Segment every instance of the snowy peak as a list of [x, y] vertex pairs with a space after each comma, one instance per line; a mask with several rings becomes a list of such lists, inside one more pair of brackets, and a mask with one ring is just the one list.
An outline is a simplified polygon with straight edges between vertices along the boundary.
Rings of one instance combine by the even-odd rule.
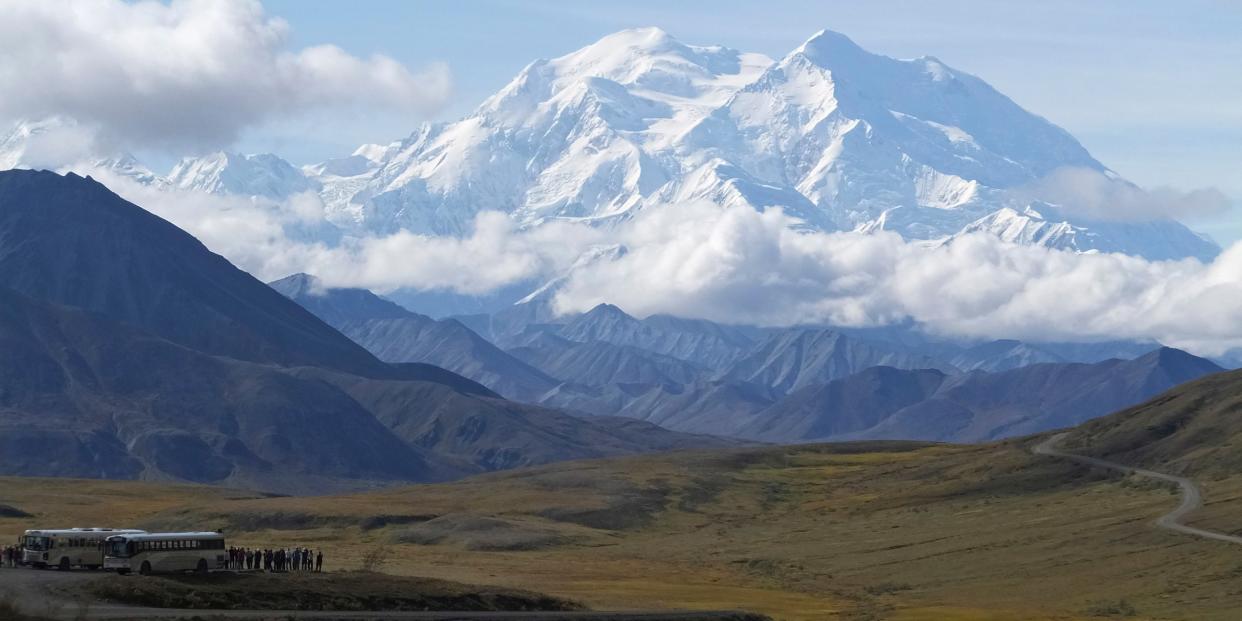
[[[901, 60], [869, 52], [844, 35], [823, 29], [778, 61], [720, 46], [689, 45], [656, 27], [617, 32], [561, 57], [534, 61], [465, 119], [422, 125], [401, 142], [364, 145], [350, 155], [297, 169], [277, 156], [218, 153], [184, 160], [170, 173], [169, 184], [180, 189], [280, 200], [309, 191], [318, 193], [327, 223], [297, 234], [325, 240], [408, 231], [424, 235], [468, 235], [479, 211], [503, 211], [524, 228], [551, 221], [573, 221], [607, 228], [642, 211], [703, 201], [725, 208], [782, 209], [809, 231], [892, 231], [907, 239], [938, 243], [975, 231], [1012, 241], [1077, 251], [1123, 252], [1152, 258], [1213, 257], [1220, 249], [1175, 221], [1095, 222], [1072, 210], [1039, 204], [1019, 191], [1061, 169], [1090, 170], [1122, 183], [1066, 131], [1023, 108], [978, 78], [931, 57]], [[41, 128], [32, 125], [0, 137], [0, 166], [30, 166], [38, 151]], [[165, 183], [128, 157], [97, 158], [100, 166], [152, 185]]]
[[945, 239], [945, 244], [965, 235], [983, 233], [1020, 245], [1031, 245], [1076, 252], [1103, 252], [1142, 256], [1151, 260], [1175, 260], [1190, 257], [1209, 263], [1221, 250], [1213, 241], [1191, 231], [1181, 224], [1171, 220], [1128, 222], [1122, 221], [1072, 220], [1060, 214], [1050, 205], [1037, 203], [1020, 210], [1009, 207], [1003, 207], [966, 225], [961, 232]]
[[323, 295], [327, 289], [319, 278], [307, 273], [295, 273], [284, 278], [267, 283], [271, 287], [287, 297], [295, 300], [302, 297]]
[[720, 46], [702, 47], [683, 44], [659, 28], [642, 28], [617, 32], [572, 53], [550, 60], [539, 60], [529, 65], [512, 81], [479, 108], [478, 114], [503, 125], [530, 126], [531, 119], [567, 107], [563, 102], [594, 96], [612, 100], [616, 103], [640, 108], [662, 105], [662, 109], [642, 112], [649, 118], [677, 116], [685, 108], [698, 109], [700, 113], [722, 104], [732, 92], [752, 80], [771, 63], [771, 59], [757, 54], [746, 54]]
[[82, 155], [95, 152], [91, 136], [81, 131], [77, 123], [72, 119], [64, 117], [50, 117], [45, 119], [17, 121], [6, 133], [0, 135], [0, 170], [19, 168], [57, 168], [81, 159]]
[[44, 169], [90, 175], [108, 174], [125, 177], [144, 185], [164, 186], [165, 181], [143, 165], [131, 154], [121, 151], [102, 153], [96, 142], [94, 132], [71, 118], [58, 116], [37, 120], [18, 121], [6, 134], [0, 134], [0, 170], [15, 169]]
[[606, 79], [628, 87], [682, 97], [696, 97], [702, 95], [705, 82], [710, 82], [723, 75], [733, 75], [742, 71], [742, 55], [736, 50], [718, 46], [702, 47], [683, 44], [659, 28], [641, 28], [618, 32], [580, 50], [549, 62], [562, 77], [579, 77], [588, 76]]
[[831, 67], [834, 63], [866, 61], [885, 58], [865, 51], [846, 35], [826, 29], [822, 29], [813, 35], [791, 53], [790, 57], [800, 55], [805, 57], [820, 66]]
[[401, 229], [433, 234], [464, 235], [479, 210], [502, 210], [526, 227], [557, 219], [607, 225], [671, 203], [706, 200], [723, 207], [781, 208], [799, 219], [806, 230], [889, 230], [914, 240], [944, 240], [967, 230], [1006, 231], [1006, 239], [1083, 251], [1121, 248], [1149, 256], [1211, 256], [1215, 248], [1174, 221], [1138, 226], [1103, 226], [1074, 219], [1052, 225], [1014, 220], [1028, 207], [1009, 193], [1060, 168], [1083, 168], [1110, 173], [1064, 130], [1025, 110], [981, 80], [931, 57], [903, 61], [867, 52], [843, 34], [822, 30], [779, 61], [722, 47], [687, 45], [655, 27], [621, 31], [561, 57], [533, 62], [473, 113], [459, 122], [424, 126], [401, 143], [311, 171], [324, 184], [323, 197], [334, 224], [365, 232], [389, 232]]
[[228, 194], [244, 196], [258, 196], [273, 199], [281, 199], [300, 193], [319, 189], [317, 184], [306, 177], [302, 172], [278, 156], [271, 154], [245, 155], [227, 152], [218, 152], [201, 157], [182, 159], [167, 176], [171, 184], [180, 189], [201, 191], [213, 194]]

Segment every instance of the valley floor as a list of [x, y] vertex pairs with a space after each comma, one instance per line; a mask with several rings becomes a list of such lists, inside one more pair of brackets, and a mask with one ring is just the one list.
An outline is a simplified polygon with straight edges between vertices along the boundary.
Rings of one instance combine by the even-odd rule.
[[[459, 482], [332, 497], [273, 497], [213, 488], [150, 483], [0, 478], [0, 502], [36, 515], [33, 519], [0, 518], [0, 541], [8, 541], [30, 525], [108, 525], [156, 528], [223, 528], [234, 545], [306, 545], [325, 548], [328, 569], [356, 569], [377, 546], [392, 547], [384, 572], [534, 590], [578, 601], [598, 609], [746, 609], [793, 621], [820, 619], [1086, 619], [1128, 614], [1137, 619], [1233, 619], [1242, 605], [1242, 561], [1238, 547], [1158, 530], [1152, 522], [1179, 503], [1175, 488], [1030, 453], [1032, 441], [983, 446], [882, 443], [741, 449], [571, 463], [482, 476]], [[1203, 481], [1207, 506], [1188, 522], [1229, 532], [1242, 514], [1242, 480]]]

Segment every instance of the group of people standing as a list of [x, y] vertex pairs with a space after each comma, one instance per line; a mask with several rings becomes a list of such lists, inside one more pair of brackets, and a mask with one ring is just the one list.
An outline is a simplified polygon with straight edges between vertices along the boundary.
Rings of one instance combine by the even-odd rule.
[[262, 570], [268, 572], [281, 572], [294, 571], [321, 572], [323, 567], [323, 552], [300, 547], [291, 549], [256, 549], [231, 547], [228, 551], [227, 568], [235, 570]]
[[21, 548], [16, 546], [4, 546], [0, 551], [0, 567], [17, 567], [21, 561], [23, 553]]

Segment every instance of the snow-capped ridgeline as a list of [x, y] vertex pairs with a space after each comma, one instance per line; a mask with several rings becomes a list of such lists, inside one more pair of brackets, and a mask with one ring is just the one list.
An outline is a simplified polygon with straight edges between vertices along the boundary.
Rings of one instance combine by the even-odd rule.
[[[502, 210], [527, 227], [552, 219], [570, 219], [605, 226], [665, 204], [706, 201], [723, 206], [781, 207], [811, 230], [892, 230], [911, 240], [941, 241], [980, 230], [1014, 242], [1081, 251], [1123, 252], [1158, 259], [1216, 256], [1219, 247], [1174, 221], [1089, 221], [1067, 210], [1017, 197], [1015, 190], [1068, 166], [1115, 176], [1064, 130], [1025, 110], [975, 76], [951, 68], [931, 57], [900, 61], [865, 51], [843, 35], [823, 30], [779, 61], [726, 48], [684, 45], [657, 27], [622, 31], [560, 58], [534, 61], [470, 115], [456, 122], [424, 125], [403, 140], [387, 145], [364, 145], [349, 156], [298, 169], [274, 155], [213, 154], [181, 161], [165, 181], [151, 174], [148, 181], [191, 190], [279, 199], [308, 191], [320, 193], [331, 228], [355, 235], [385, 234], [401, 230], [440, 235], [467, 234], [478, 211]], [[0, 166], [20, 165], [25, 137], [15, 134], [0, 140]], [[120, 155], [103, 162], [142, 179], [138, 164]]]
[[270, 154], [243, 155], [225, 152], [217, 152], [203, 157], [183, 159], [173, 168], [168, 177], [171, 184], [179, 189], [196, 190], [217, 194], [250, 195], [273, 199], [279, 199], [308, 191], [319, 189], [319, 184], [306, 177], [303, 172], [278, 156]]
[[557, 217], [605, 224], [663, 204], [703, 200], [726, 206], [781, 207], [813, 230], [893, 230], [910, 239], [943, 240], [969, 230], [991, 232], [1012, 241], [1082, 251], [1124, 251], [1156, 259], [1215, 256], [1218, 247], [1175, 222], [1090, 222], [1017, 201], [1009, 191], [1068, 166], [1113, 175], [1064, 130], [1025, 110], [975, 76], [952, 69], [934, 58], [896, 60], [867, 52], [842, 35], [824, 30], [779, 61], [723, 48], [686, 46], [657, 28], [622, 31], [564, 57], [534, 62], [469, 116], [455, 123], [424, 126], [378, 159], [378, 168], [351, 180], [349, 199], [338, 192], [328, 204], [337, 224], [375, 233], [404, 229], [436, 234], [462, 234], [479, 210], [504, 210], [526, 226]]
[[70, 118], [57, 116], [36, 120], [22, 120], [14, 124], [6, 134], [0, 134], [0, 170], [19, 168], [68, 168], [93, 170], [104, 169], [116, 175], [129, 178], [145, 185], [165, 187], [168, 181], [143, 165], [131, 154], [124, 152], [116, 152], [100, 156], [94, 142], [94, 134]]

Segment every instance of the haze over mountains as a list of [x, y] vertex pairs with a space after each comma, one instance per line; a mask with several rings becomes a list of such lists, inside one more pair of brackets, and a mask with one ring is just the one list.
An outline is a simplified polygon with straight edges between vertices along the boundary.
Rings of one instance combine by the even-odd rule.
[[[294, 275], [271, 285], [318, 314], [381, 358], [393, 362], [424, 362], [449, 368], [519, 400], [596, 414], [632, 417], [675, 430], [779, 443], [851, 439], [896, 439], [977, 442], [1071, 426], [1139, 402], [1183, 382], [1223, 370], [1213, 362], [1170, 348], [1136, 350], [1137, 343], [1101, 344], [1095, 352], [1073, 347], [1056, 354], [1062, 346], [1003, 341], [967, 346], [930, 342], [905, 344], [815, 327], [761, 330], [660, 316], [639, 320], [608, 304], [552, 323], [535, 322], [499, 341], [509, 348], [503, 351], [454, 319], [438, 321], [408, 311], [363, 289], [328, 289], [308, 275]], [[478, 325], [498, 324], [475, 317]]]
[[508, 402], [481, 385], [433, 365], [384, 363], [293, 302], [238, 269], [172, 225], [123, 200], [93, 180], [47, 172], [0, 171], [0, 340], [6, 353], [0, 371], [0, 472], [8, 474], [189, 480], [294, 492], [372, 485], [378, 482], [443, 480], [481, 471], [559, 460], [717, 443], [710, 439], [682, 436], [637, 421], [574, 417], [562, 412]]

